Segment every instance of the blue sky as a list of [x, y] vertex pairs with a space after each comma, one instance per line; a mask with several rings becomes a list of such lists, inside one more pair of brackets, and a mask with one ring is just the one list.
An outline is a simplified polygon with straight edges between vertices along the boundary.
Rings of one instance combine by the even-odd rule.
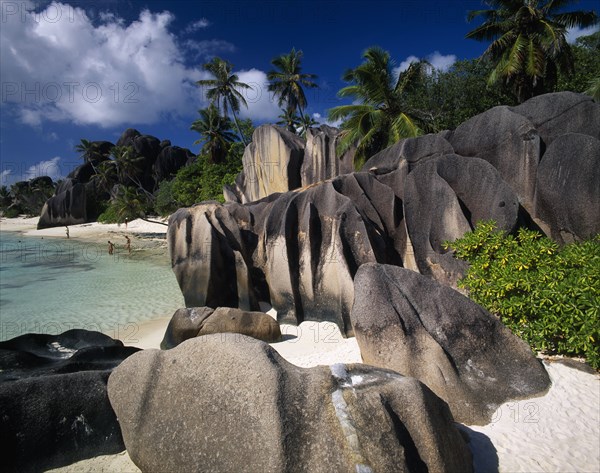
[[[344, 71], [359, 64], [365, 48], [376, 44], [387, 49], [400, 67], [417, 58], [427, 58], [436, 68], [447, 68], [456, 60], [478, 57], [487, 45], [463, 37], [475, 26], [466, 22], [466, 11], [483, 7], [480, 0], [428, 0], [220, 1], [104, 0], [57, 2], [21, 0], [1, 0], [0, 56], [2, 95], [0, 118], [0, 184], [4, 185], [39, 175], [64, 176], [81, 162], [72, 148], [82, 139], [115, 141], [124, 129], [131, 127], [197, 152], [199, 147], [192, 144], [199, 137], [188, 128], [206, 102], [194, 82], [206, 76], [200, 65], [216, 54], [232, 62], [241, 79], [254, 87], [246, 96], [250, 108], [241, 113], [257, 124], [276, 121], [279, 113], [276, 101], [266, 90], [266, 75], [272, 58], [294, 47], [304, 52], [303, 70], [318, 75], [319, 90], [307, 92], [309, 103], [307, 111], [323, 121], [328, 109], [340, 103], [335, 94], [344, 85], [340, 78]], [[581, 0], [576, 8], [586, 10], [597, 9], [597, 0]], [[573, 31], [573, 38], [582, 32]]]

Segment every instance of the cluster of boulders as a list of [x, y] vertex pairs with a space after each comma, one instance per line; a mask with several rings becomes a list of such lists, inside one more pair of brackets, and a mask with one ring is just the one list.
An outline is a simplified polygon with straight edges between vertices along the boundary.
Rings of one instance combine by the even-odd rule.
[[112, 369], [138, 349], [130, 347], [123, 347], [123, 343], [100, 333], [83, 330], [71, 330], [59, 335], [28, 334], [0, 343], [0, 440], [2, 447], [2, 470], [9, 472], [41, 471], [66, 465], [94, 456], [121, 452], [125, 448], [120, 427], [107, 395], [107, 382]]
[[[109, 200], [110, 194], [97, 189], [97, 183], [91, 178], [96, 174], [97, 168], [102, 162], [108, 160], [115, 144], [107, 141], [96, 141], [90, 143], [94, 150], [94, 155], [89, 157], [86, 162], [73, 170], [60, 184], [56, 189], [54, 194], [44, 205], [38, 223], [38, 229], [50, 227], [79, 224], [95, 220], [98, 216], [98, 202]], [[124, 147], [131, 146], [135, 153], [143, 158], [138, 164], [138, 170], [137, 175], [133, 176], [143, 187], [147, 192], [154, 192], [158, 183], [165, 179], [169, 179], [181, 168], [195, 159], [195, 155], [188, 149], [173, 146], [169, 140], [160, 140], [154, 136], [142, 134], [137, 130], [131, 128], [124, 131], [118, 140], [115, 146]], [[120, 175], [119, 184], [130, 185], [130, 179]]]
[[227, 202], [247, 203], [256, 201], [278, 192], [285, 192], [310, 185], [339, 175], [354, 172], [354, 148], [340, 155], [337, 150], [340, 137], [338, 129], [325, 125], [307, 130], [306, 140], [282, 127], [264, 125], [257, 128], [253, 134], [252, 141], [246, 148], [243, 157], [243, 171], [238, 175], [234, 185], [224, 187], [224, 197]]
[[[494, 316], [453, 288], [467, 267], [446, 251], [444, 243], [461, 237], [481, 220], [495, 219], [500, 229], [510, 232], [522, 226], [538, 228], [561, 243], [600, 234], [600, 105], [583, 95], [562, 93], [537, 97], [516, 108], [497, 107], [460, 125], [456, 130], [404, 140], [368, 160], [361, 172], [352, 172], [352, 155], [336, 155], [337, 131], [327, 127], [309, 131], [306, 142], [277, 126], [258, 127], [244, 155], [244, 170], [234, 185], [224, 190], [228, 203], [205, 202], [176, 212], [169, 221], [168, 240], [172, 266], [187, 305], [174, 314], [159, 349], [135, 353], [99, 338], [92, 349], [82, 333], [83, 346], [68, 336], [16, 339], [0, 345], [0, 407], [7, 405], [18, 416], [1, 415], [2, 431], [14, 436], [12, 465], [30, 467], [25, 454], [39, 434], [30, 417], [44, 415], [50, 433], [64, 442], [41, 453], [39, 464], [57, 464], [56, 452], [68, 449], [99, 453], [92, 432], [114, 439], [107, 448], [122, 448], [120, 433], [131, 458], [144, 471], [331, 471], [358, 472], [473, 471], [468, 442], [453, 423], [486, 424], [500, 403], [542, 394], [550, 386], [549, 376], [529, 348]], [[365, 363], [305, 369], [291, 365], [266, 343], [280, 340], [279, 322], [300, 323], [307, 320], [336, 322], [344, 336], [355, 336]], [[49, 404], [64, 395], [83, 397], [60, 411], [51, 411]], [[53, 394], [35, 395], [27, 383], [47, 383]], [[260, 311], [260, 302], [269, 302], [277, 312], [277, 321]], [[90, 425], [94, 415], [85, 408], [102, 413], [102, 424]], [[96, 370], [87, 365], [92, 356], [100, 363]], [[128, 356], [108, 377], [109, 370]], [[86, 382], [89, 392], [78, 394]]]

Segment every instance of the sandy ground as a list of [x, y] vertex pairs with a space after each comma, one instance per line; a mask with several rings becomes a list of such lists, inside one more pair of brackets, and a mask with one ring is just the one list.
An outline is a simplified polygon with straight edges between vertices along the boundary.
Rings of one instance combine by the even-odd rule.
[[[166, 236], [167, 226], [138, 219], [128, 223], [127, 227], [123, 224], [103, 224], [96, 222], [68, 226], [70, 240], [85, 243], [96, 243], [105, 244], [110, 240], [117, 245], [117, 251], [125, 246], [125, 234], [132, 239], [132, 248], [134, 252], [154, 249], [161, 250], [166, 249]], [[24, 235], [40, 238], [67, 239], [66, 227], [56, 227], [37, 230], [38, 217], [28, 218], [20, 217], [18, 218], [0, 218], [0, 231], [7, 232], [18, 232]], [[156, 219], [166, 223], [166, 219]]]
[[[552, 386], [546, 395], [532, 399], [507, 403], [498, 408], [491, 423], [485, 426], [460, 427], [470, 435], [476, 473], [497, 472], [600, 472], [600, 376], [593, 372], [586, 372], [558, 362], [543, 361], [552, 379]], [[305, 322], [298, 326], [282, 325], [283, 342], [271, 344], [287, 361], [302, 367], [340, 363], [361, 363], [360, 351], [355, 339], [344, 339], [334, 323]], [[141, 248], [164, 247], [166, 226], [137, 220], [129, 223], [127, 229], [123, 225], [83, 224], [69, 227], [70, 238], [102, 242], [112, 236], [132, 235]], [[52, 471], [75, 473], [115, 472], [136, 473], [140, 471], [131, 461], [126, 453], [117, 455], [101, 456]], [[65, 227], [36, 230], [37, 218], [0, 219], [0, 230], [21, 232], [28, 236], [66, 238]], [[145, 349], [158, 348], [169, 321], [168, 317], [141, 323], [137, 342], [131, 344]]]

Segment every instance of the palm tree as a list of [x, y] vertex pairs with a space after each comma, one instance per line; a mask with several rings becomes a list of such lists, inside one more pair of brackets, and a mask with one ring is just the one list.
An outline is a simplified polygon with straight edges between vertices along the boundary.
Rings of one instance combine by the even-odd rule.
[[142, 171], [141, 165], [144, 157], [136, 154], [135, 150], [130, 146], [115, 146], [111, 152], [115, 165], [119, 181], [123, 184], [128, 181], [135, 185], [139, 190], [146, 194], [149, 198], [153, 197], [151, 193], [146, 190], [139, 178], [139, 176]]
[[235, 136], [231, 130], [231, 121], [226, 117], [221, 116], [215, 105], [210, 105], [208, 108], [199, 110], [200, 118], [194, 121], [190, 129], [196, 131], [202, 135], [200, 139], [194, 142], [194, 144], [202, 144], [201, 153], [206, 153], [211, 163], [217, 163], [223, 161], [231, 143], [235, 141]]
[[247, 84], [239, 81], [239, 77], [232, 73], [233, 65], [229, 62], [220, 58], [216, 57], [209, 62], [203, 65], [203, 69], [212, 74], [215, 79], [200, 80], [195, 83], [202, 87], [210, 87], [206, 93], [206, 97], [211, 101], [212, 105], [216, 103], [218, 111], [223, 114], [224, 117], [228, 117], [228, 112], [231, 111], [236, 127], [244, 145], [247, 144], [244, 136], [238, 122], [236, 114], [240, 109], [240, 104], [243, 104], [247, 109], [248, 105], [244, 97], [238, 89], [250, 89], [251, 87]]
[[406, 93], [423, 78], [429, 65], [426, 61], [412, 63], [407, 70], [399, 74], [394, 71], [394, 63], [391, 59], [388, 52], [378, 47], [371, 47], [364, 52], [363, 57], [365, 61], [355, 69], [347, 70], [342, 79], [352, 84], [342, 88], [337, 96], [353, 98], [353, 104], [334, 107], [329, 110], [329, 121], [345, 120], [341, 126], [342, 131], [339, 152], [346, 152], [353, 144], [357, 146], [357, 163], [363, 162], [374, 154], [404, 138], [417, 136], [420, 132], [419, 121], [406, 104]]
[[468, 17], [469, 22], [478, 17], [484, 18], [484, 23], [467, 34], [466, 37], [482, 41], [493, 41], [481, 57], [488, 57], [495, 66], [488, 80], [490, 84], [503, 83], [512, 87], [520, 103], [538, 94], [553, 90], [556, 84], [558, 70], [570, 75], [574, 68], [573, 53], [566, 39], [567, 29], [574, 27], [587, 27], [596, 23], [597, 17], [594, 12], [559, 12], [574, 0], [487, 0], [487, 4], [493, 9], [470, 11]]
[[108, 193], [113, 198], [114, 196], [112, 191], [114, 184], [116, 184], [118, 180], [118, 174], [116, 161], [112, 160], [108, 160], [100, 163], [96, 169], [96, 173], [92, 177], [92, 181], [95, 183], [96, 187], [99, 191]]
[[295, 134], [297, 132], [297, 128], [301, 125], [301, 118], [293, 111], [288, 108], [284, 108], [286, 109], [282, 109], [282, 113], [277, 117], [281, 119], [275, 124], [285, 126], [287, 130]]
[[306, 138], [307, 130], [310, 128], [319, 124], [320, 123], [311, 116], [307, 114], [303, 115], [300, 121], [301, 130], [300, 135]]
[[271, 62], [276, 69], [268, 72], [267, 77], [270, 82], [268, 90], [278, 96], [278, 105], [281, 107], [285, 106], [287, 110], [290, 114], [298, 113], [302, 118], [304, 115], [304, 110], [307, 106], [307, 102], [303, 87], [314, 88], [319, 87], [312, 81], [318, 77], [314, 74], [304, 73], [301, 72], [301, 62], [303, 55], [303, 51], [296, 51], [294, 47], [289, 54], [283, 54], [273, 59]]

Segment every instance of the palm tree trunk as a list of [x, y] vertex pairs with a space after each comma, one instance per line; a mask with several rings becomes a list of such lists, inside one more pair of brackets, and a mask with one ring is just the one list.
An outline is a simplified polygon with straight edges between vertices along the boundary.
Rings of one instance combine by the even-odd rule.
[[240, 127], [237, 119], [236, 114], [232, 106], [230, 101], [231, 110], [232, 108], [232, 113], [234, 120], [234, 122], [244, 145], [245, 147], [247, 144], [244, 135]]

